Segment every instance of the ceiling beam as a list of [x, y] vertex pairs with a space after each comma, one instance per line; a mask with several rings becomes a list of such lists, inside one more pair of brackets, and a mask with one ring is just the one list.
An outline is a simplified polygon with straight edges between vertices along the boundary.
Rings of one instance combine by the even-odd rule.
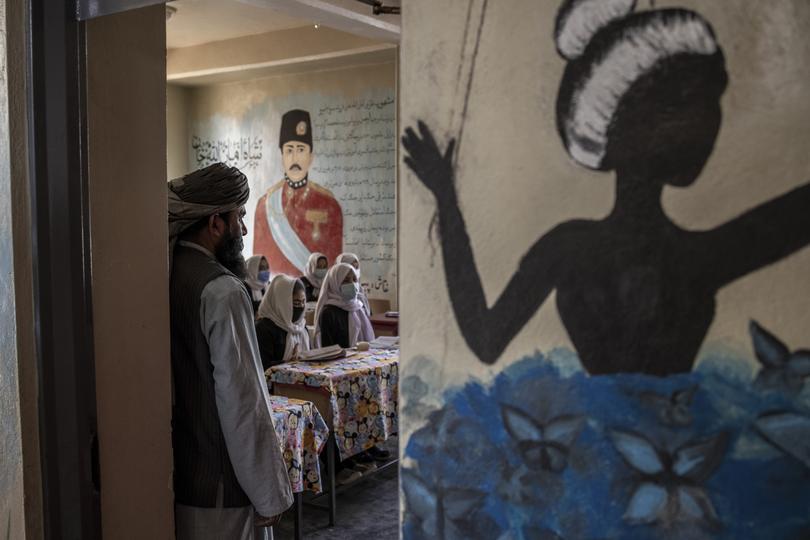
[[182, 86], [201, 86], [231, 82], [257, 79], [275, 76], [282, 76], [305, 72], [322, 71], [393, 62], [396, 60], [397, 46], [390, 44], [381, 44], [352, 50], [346, 50], [302, 57], [215, 68], [203, 69], [195, 71], [176, 73], [167, 75], [167, 82]]
[[161, 4], [166, 2], [166, 0], [77, 0], [76, 5], [76, 12], [77, 20], [87, 20], [98, 17], [118, 13], [129, 10], [148, 6], [156, 4]]
[[395, 43], [399, 42], [401, 31], [401, 25], [367, 13], [368, 6], [358, 2], [356, 10], [349, 8], [347, 2], [339, 2], [324, 0], [238, 0], [241, 2], [257, 6], [270, 8], [309, 21], [346, 32], [377, 40]]

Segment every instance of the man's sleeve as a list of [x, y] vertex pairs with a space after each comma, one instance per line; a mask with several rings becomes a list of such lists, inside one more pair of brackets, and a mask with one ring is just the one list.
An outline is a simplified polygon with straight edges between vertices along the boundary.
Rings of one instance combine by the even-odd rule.
[[286, 468], [273, 425], [268, 393], [258, 349], [250, 300], [239, 281], [230, 276], [221, 276], [208, 284], [203, 291], [200, 311], [202, 330], [208, 342], [214, 373], [216, 404], [230, 459], [240, 485], [259, 514], [269, 517], [279, 514], [291, 506], [293, 500]]

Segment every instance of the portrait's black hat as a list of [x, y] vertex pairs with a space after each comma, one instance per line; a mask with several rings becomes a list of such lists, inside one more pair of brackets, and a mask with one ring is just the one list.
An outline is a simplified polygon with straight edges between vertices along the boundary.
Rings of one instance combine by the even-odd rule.
[[286, 142], [296, 141], [305, 143], [309, 145], [311, 150], [313, 146], [310, 114], [306, 111], [298, 109], [294, 109], [286, 112], [282, 117], [279, 142], [280, 149]]

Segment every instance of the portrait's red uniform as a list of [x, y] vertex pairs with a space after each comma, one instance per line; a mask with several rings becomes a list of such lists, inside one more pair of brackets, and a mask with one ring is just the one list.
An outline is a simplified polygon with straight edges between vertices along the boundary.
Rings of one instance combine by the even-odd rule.
[[271, 274], [282, 273], [294, 276], [303, 275], [303, 267], [297, 266], [296, 261], [289, 260], [274, 238], [268, 219], [268, 204], [275, 191], [281, 190], [281, 202], [285, 219], [302, 244], [311, 252], [320, 252], [326, 255], [331, 264], [343, 250], [343, 217], [341, 207], [330, 191], [310, 181], [300, 188], [293, 188], [283, 180], [269, 189], [267, 193], [261, 197], [256, 208], [254, 223], [254, 238], [253, 253], [266, 256]]

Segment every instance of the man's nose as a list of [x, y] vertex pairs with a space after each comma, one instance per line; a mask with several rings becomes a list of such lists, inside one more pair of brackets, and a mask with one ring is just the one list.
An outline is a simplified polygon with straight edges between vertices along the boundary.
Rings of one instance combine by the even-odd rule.
[[242, 236], [246, 236], [248, 231], [248, 230], [244, 221], [240, 221], [240, 225]]

